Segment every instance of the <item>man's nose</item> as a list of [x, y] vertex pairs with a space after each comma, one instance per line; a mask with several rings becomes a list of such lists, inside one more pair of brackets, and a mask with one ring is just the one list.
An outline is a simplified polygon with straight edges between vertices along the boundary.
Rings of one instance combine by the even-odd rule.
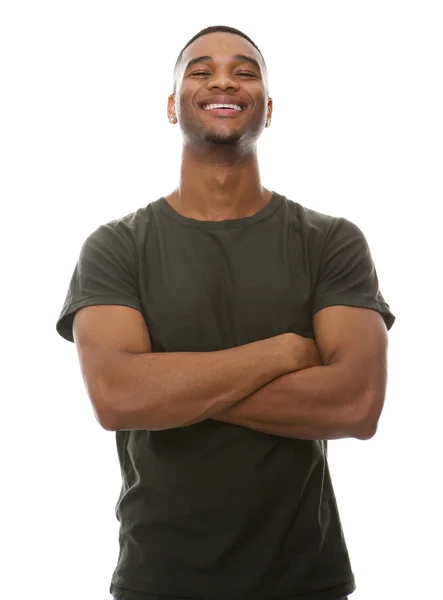
[[225, 90], [230, 89], [239, 90], [239, 84], [234, 80], [230, 77], [226, 75], [220, 74], [221, 75], [215, 76], [208, 81], [208, 89], [212, 89], [217, 88], [221, 90]]

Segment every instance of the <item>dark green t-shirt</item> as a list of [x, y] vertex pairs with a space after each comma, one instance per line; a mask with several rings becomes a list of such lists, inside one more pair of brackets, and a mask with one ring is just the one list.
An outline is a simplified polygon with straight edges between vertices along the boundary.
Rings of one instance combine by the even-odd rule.
[[[122, 485], [115, 512], [120, 524], [119, 557], [109, 592], [124, 600], [269, 600], [274, 599], [333, 600], [354, 592], [355, 584], [328, 468], [326, 441], [284, 438], [209, 419], [190, 426], [160, 431], [128, 430], [116, 431], [117, 450], [122, 472]], [[291, 332], [314, 338], [312, 316], [328, 305], [359, 306], [380, 312], [389, 330], [395, 319], [379, 289], [376, 271], [364, 233], [348, 219], [321, 214], [275, 193], [267, 205], [252, 216], [216, 222], [195, 220], [178, 214], [163, 197], [126, 216], [98, 227], [83, 243], [57, 327], [58, 333], [73, 343], [72, 324], [75, 311], [84, 306], [110, 304], [124, 305], [141, 311], [151, 335], [153, 352], [217, 351]]]

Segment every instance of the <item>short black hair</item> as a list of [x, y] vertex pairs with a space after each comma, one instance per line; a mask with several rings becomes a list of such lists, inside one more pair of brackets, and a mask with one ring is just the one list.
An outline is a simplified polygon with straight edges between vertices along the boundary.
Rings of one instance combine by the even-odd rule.
[[202, 36], [208, 34], [220, 32], [230, 33], [241, 36], [253, 45], [259, 52], [264, 64], [266, 70], [266, 64], [263, 56], [260, 50], [256, 44], [246, 34], [239, 30], [235, 28], [227, 26], [219, 25], [221, 26], [211, 26], [204, 29], [199, 32], [192, 37], [182, 49], [176, 61], [174, 69], [174, 91], [175, 89], [175, 75], [179, 64], [182, 58], [185, 49], [197, 39]]

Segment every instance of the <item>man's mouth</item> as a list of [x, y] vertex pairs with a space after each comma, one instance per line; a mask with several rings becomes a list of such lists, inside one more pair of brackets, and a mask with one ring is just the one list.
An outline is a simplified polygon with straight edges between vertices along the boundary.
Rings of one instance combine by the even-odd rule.
[[241, 106], [236, 104], [200, 104], [201, 108], [207, 112], [212, 114], [229, 116], [230, 115], [235, 115], [243, 111], [246, 107]]

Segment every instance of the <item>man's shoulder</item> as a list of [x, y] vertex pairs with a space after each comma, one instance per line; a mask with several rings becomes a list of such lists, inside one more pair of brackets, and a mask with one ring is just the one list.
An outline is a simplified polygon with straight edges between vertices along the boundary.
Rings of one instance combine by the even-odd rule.
[[137, 208], [131, 212], [124, 215], [105, 222], [101, 227], [109, 227], [115, 230], [130, 228], [134, 228], [145, 225], [150, 220], [154, 210], [162, 198], [149, 202], [147, 205]]
[[128, 243], [132, 245], [141, 242], [146, 239], [150, 226], [154, 220], [153, 217], [156, 207], [160, 200], [155, 200], [142, 207], [137, 208], [131, 212], [104, 222], [93, 230], [89, 237], [94, 240], [99, 240], [107, 243], [112, 242], [123, 244]]
[[305, 205], [297, 201], [292, 200], [284, 196], [290, 214], [301, 228], [311, 229], [323, 233], [329, 230], [340, 218], [339, 216], [325, 213]]

